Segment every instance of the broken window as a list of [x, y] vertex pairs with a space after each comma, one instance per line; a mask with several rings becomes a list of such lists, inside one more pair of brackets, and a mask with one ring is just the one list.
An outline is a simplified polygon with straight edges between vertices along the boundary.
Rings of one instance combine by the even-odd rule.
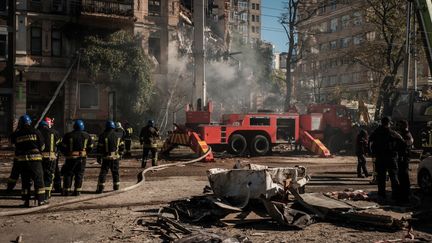
[[0, 58], [5, 58], [7, 54], [7, 36], [5, 35], [0, 35]]
[[270, 118], [268, 117], [251, 117], [250, 120], [250, 125], [253, 126], [270, 126]]
[[42, 53], [42, 29], [39, 27], [32, 27], [31, 30], [31, 54], [34, 55], [41, 55]]
[[160, 57], [161, 49], [160, 40], [159, 38], [151, 37], [150, 37], [148, 41], [148, 45], [149, 47], [148, 52], [151, 56], [155, 57], [159, 64], [160, 62]]
[[161, 14], [161, 0], [149, 0], [148, 3], [148, 7], [149, 15], [152, 16], [160, 16]]
[[83, 83], [79, 84], [79, 105], [80, 109], [97, 109], [99, 105], [99, 96], [98, 87], [95, 85], [88, 83]]
[[57, 56], [57, 57], [62, 55], [62, 36], [61, 31], [57, 30], [53, 30], [52, 33], [51, 38], [52, 52], [52, 56]]

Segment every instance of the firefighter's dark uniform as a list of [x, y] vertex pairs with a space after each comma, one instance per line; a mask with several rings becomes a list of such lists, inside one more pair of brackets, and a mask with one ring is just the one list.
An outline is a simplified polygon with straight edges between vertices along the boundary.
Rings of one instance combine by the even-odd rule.
[[31, 188], [31, 182], [33, 179], [36, 198], [39, 205], [43, 204], [45, 200], [45, 189], [43, 176], [42, 159], [41, 151], [43, 151], [44, 147], [43, 137], [40, 132], [29, 125], [24, 125], [11, 135], [11, 141], [15, 146], [15, 160], [19, 170], [22, 175], [22, 195], [25, 202], [25, 206], [29, 206], [31, 196], [30, 192]]
[[53, 179], [54, 179], [57, 160], [58, 154], [58, 147], [61, 141], [61, 138], [58, 132], [54, 129], [47, 126], [40, 126], [39, 130], [44, 138], [45, 148], [42, 152], [43, 159], [42, 163], [44, 172], [44, 182], [45, 186], [46, 198], [51, 198], [51, 192], [53, 184]]
[[11, 172], [9, 177], [7, 181], [7, 191], [10, 192], [14, 189], [21, 174], [20, 168], [15, 158], [13, 161]]
[[97, 148], [98, 156], [98, 161], [101, 161], [101, 168], [99, 176], [97, 189], [96, 193], [102, 193], [104, 189], [107, 174], [109, 170], [111, 170], [113, 182], [113, 190], [118, 190], [120, 186], [119, 163], [121, 155], [124, 149], [124, 144], [122, 139], [117, 132], [113, 129], [106, 129], [99, 137]]
[[87, 154], [91, 152], [93, 146], [91, 137], [88, 133], [84, 131], [75, 130], [66, 134], [65, 134], [62, 140], [62, 151], [64, 154], [66, 159], [64, 164], [61, 170], [63, 177], [63, 194], [66, 196], [70, 194], [72, 186], [72, 179], [74, 178], [75, 181], [74, 186], [74, 195], [80, 195], [82, 188], [83, 179], [86, 163]]
[[366, 131], [364, 130], [360, 130], [360, 131], [356, 138], [356, 153], [358, 160], [357, 171], [357, 175], [358, 177], [362, 177], [362, 172], [365, 174], [363, 175], [367, 177], [369, 176], [366, 165], [366, 155], [368, 152], [368, 135]]
[[150, 152], [151, 152], [152, 160], [152, 166], [156, 166], [157, 164], [158, 157], [157, 144], [157, 140], [159, 136], [159, 133], [157, 128], [152, 126], [147, 125], [141, 129], [140, 136], [140, 142], [143, 146], [143, 150], [142, 163], [141, 167], [145, 169], [148, 158]]
[[385, 198], [386, 196], [386, 176], [387, 171], [391, 182], [392, 194], [392, 198], [397, 200], [397, 196], [399, 189], [399, 181], [397, 176], [398, 172], [397, 163], [398, 153], [398, 149], [400, 145], [403, 141], [402, 137], [396, 132], [389, 128], [383, 126], [379, 126], [371, 135], [369, 138], [370, 145], [372, 152], [376, 159], [375, 164], [377, 174], [378, 194], [380, 197]]
[[133, 133], [133, 129], [129, 124], [125, 124], [125, 128], [124, 126], [125, 132], [124, 140], [125, 146], [125, 156], [131, 155], [131, 146]]
[[398, 199], [402, 202], [409, 202], [410, 190], [409, 168], [411, 148], [413, 144], [413, 138], [409, 130], [398, 131], [402, 137], [405, 143], [402, 144], [399, 150], [398, 167], [398, 177], [400, 185], [400, 191]]
[[422, 149], [426, 152], [432, 153], [432, 127], [428, 126], [426, 128], [421, 131], [421, 143]]

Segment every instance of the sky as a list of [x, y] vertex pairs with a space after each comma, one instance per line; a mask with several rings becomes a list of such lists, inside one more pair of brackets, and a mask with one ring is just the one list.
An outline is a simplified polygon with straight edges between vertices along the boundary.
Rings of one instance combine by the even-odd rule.
[[262, 23], [261, 30], [261, 36], [262, 40], [272, 43], [275, 47], [274, 52], [281, 52], [286, 51], [286, 47], [287, 39], [283, 27], [278, 22], [278, 18], [283, 11], [283, 0], [261, 0], [261, 25]]

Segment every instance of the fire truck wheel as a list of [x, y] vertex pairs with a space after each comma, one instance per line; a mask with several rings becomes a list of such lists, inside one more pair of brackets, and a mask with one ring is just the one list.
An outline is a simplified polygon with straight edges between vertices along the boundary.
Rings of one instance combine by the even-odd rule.
[[235, 134], [231, 136], [229, 142], [229, 152], [232, 154], [236, 155], [240, 155], [244, 154], [247, 148], [247, 142], [244, 136], [240, 134]]
[[267, 154], [268, 153], [270, 149], [270, 145], [268, 140], [265, 136], [261, 135], [256, 135], [252, 141], [251, 146], [251, 152], [255, 155], [263, 156]]

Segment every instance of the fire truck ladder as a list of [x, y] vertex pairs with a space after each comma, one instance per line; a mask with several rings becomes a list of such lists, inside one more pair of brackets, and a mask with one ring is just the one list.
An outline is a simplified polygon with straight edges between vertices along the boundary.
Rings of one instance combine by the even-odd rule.
[[[199, 156], [206, 154], [209, 149], [208, 145], [205, 141], [201, 139], [197, 133], [184, 128], [180, 128], [178, 125], [174, 125], [178, 128], [170, 133], [163, 146], [161, 150], [162, 154], [169, 154], [169, 152], [178, 146], [185, 146], [190, 148]], [[214, 157], [212, 151], [202, 160], [206, 162], [210, 162], [214, 161]]]
[[308, 150], [313, 153], [325, 158], [330, 157], [331, 157], [331, 154], [329, 150], [320, 140], [313, 137], [309, 132], [301, 130], [300, 133], [300, 139], [302, 146], [303, 146]]

